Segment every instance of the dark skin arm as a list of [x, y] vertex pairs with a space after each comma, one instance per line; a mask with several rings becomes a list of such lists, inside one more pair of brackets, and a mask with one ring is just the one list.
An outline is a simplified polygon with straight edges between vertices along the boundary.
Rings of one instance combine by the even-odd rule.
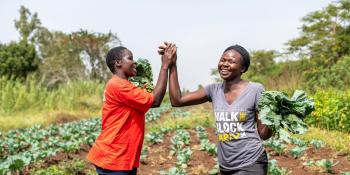
[[[177, 67], [176, 62], [177, 56], [175, 52], [173, 59], [173, 63], [171, 67], [170, 66], [169, 86], [170, 96], [170, 100], [173, 107], [179, 107], [193, 105], [204, 103], [208, 101], [209, 101], [204, 89], [199, 89], [199, 90], [182, 95], [179, 84], [178, 80]], [[258, 131], [259, 134], [262, 139], [265, 140], [269, 139], [272, 135], [273, 134], [272, 130], [265, 125], [261, 123], [260, 119], [258, 118], [258, 114], [256, 114], [257, 127]], [[159, 48], [162, 49], [162, 47]]]
[[169, 82], [169, 86], [170, 100], [173, 107], [178, 107], [194, 105], [204, 103], [208, 101], [208, 98], [206, 94], [204, 89], [199, 89], [199, 90], [182, 95], [179, 84], [178, 79], [176, 62], [171, 66], [170, 71]]
[[175, 45], [171, 44], [170, 44], [165, 48], [164, 53], [161, 58], [162, 62], [158, 78], [157, 83], [155, 87], [153, 92], [154, 100], [152, 107], [152, 108], [160, 106], [166, 91], [167, 86], [168, 70], [168, 69], [171, 65], [171, 60], [173, 56], [176, 52], [176, 48]]
[[[200, 104], [208, 101], [208, 98], [204, 90], [205, 89], [199, 89], [199, 90], [182, 95], [179, 84], [178, 79], [177, 70], [176, 59], [177, 61], [177, 56], [176, 52], [175, 52], [172, 58], [172, 63], [170, 69], [169, 84], [169, 88], [170, 100], [173, 107], [177, 107], [193, 105]], [[164, 48], [166, 48], [170, 43], [164, 42], [164, 44], [163, 45], [159, 47], [158, 53], [162, 55], [163, 53], [164, 55]]]
[[263, 124], [262, 123], [260, 119], [259, 118], [258, 113], [256, 113], [257, 129], [259, 134], [261, 138], [261, 139], [265, 140], [269, 139], [272, 135], [273, 133], [272, 129], [267, 126]]

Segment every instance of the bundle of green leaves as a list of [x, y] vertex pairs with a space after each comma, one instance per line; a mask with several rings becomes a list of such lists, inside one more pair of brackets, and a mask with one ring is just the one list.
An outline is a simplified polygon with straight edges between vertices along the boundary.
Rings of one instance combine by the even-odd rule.
[[312, 99], [308, 98], [305, 92], [301, 90], [296, 90], [291, 98], [289, 98], [287, 93], [278, 91], [267, 91], [263, 92], [259, 101], [258, 106], [259, 113], [259, 117], [262, 123], [270, 127], [274, 132], [278, 139], [281, 139], [285, 141], [290, 142], [290, 137], [289, 132], [296, 134], [304, 134], [307, 130], [307, 126], [304, 122], [305, 117], [311, 113], [314, 109], [314, 102]]
[[148, 92], [152, 92], [154, 87], [153, 86], [153, 78], [152, 69], [151, 65], [147, 59], [145, 59], [141, 58], [137, 60], [136, 65], [137, 75], [133, 77], [130, 77], [129, 80], [130, 81], [136, 86], [147, 90]]

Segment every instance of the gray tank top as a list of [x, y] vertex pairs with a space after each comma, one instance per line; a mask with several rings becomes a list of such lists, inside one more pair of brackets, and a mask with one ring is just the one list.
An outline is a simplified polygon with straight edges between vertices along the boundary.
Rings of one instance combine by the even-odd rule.
[[257, 103], [264, 89], [262, 85], [258, 83], [249, 82], [246, 88], [235, 100], [232, 104], [228, 104], [224, 95], [224, 83], [211, 84], [206, 86], [205, 90], [210, 102], [212, 102], [217, 129], [216, 131], [218, 138], [218, 160], [221, 167], [228, 170], [234, 170], [253, 164], [260, 156], [264, 151], [263, 142], [260, 137], [256, 128], [256, 123], [255, 116], [257, 108]]

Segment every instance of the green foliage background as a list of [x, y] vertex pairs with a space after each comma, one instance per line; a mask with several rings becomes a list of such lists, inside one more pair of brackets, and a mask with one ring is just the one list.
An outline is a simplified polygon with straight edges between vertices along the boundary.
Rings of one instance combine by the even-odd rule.
[[[115, 33], [95, 33], [82, 29], [69, 33], [58, 31], [52, 31], [42, 25], [37, 13], [32, 13], [22, 5], [19, 11], [19, 17], [15, 21], [16, 28], [20, 35], [18, 41], [7, 43], [0, 43], [0, 113], [1, 117], [23, 113], [32, 113], [54, 111], [65, 111], [98, 110], [105, 82], [111, 76], [104, 62], [105, 54], [109, 48], [123, 44]], [[251, 50], [251, 65], [248, 71], [242, 76], [246, 79], [264, 84], [267, 90], [277, 90], [284, 91], [290, 94], [297, 89], [304, 90], [315, 99], [316, 109], [307, 119], [308, 124], [318, 127], [349, 132], [350, 120], [349, 110], [350, 99], [349, 94], [350, 68], [350, 0], [339, 0], [331, 3], [325, 8], [309, 13], [301, 20], [300, 35], [285, 42], [286, 50]], [[212, 69], [211, 73], [216, 81], [221, 81], [216, 69]], [[148, 81], [143, 83], [148, 85], [147, 89], [151, 92], [152, 86]]]

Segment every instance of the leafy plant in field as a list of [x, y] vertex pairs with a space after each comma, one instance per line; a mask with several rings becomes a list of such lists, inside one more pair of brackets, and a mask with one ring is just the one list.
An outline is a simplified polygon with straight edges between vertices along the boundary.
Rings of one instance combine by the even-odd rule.
[[160, 132], [152, 132], [147, 134], [146, 133], [145, 139], [153, 144], [158, 143], [162, 143], [163, 141], [163, 134]]
[[217, 155], [217, 149], [216, 145], [210, 142], [207, 135], [206, 130], [201, 126], [197, 126], [196, 128], [197, 134], [200, 140], [200, 150], [202, 150], [206, 151], [211, 155]]
[[290, 150], [290, 154], [295, 158], [297, 158], [303, 155], [306, 149], [306, 147], [301, 147], [298, 146], [294, 147], [294, 148]]
[[277, 164], [277, 160], [273, 159], [274, 160], [270, 160], [268, 164], [268, 174], [273, 175], [285, 175], [289, 172], [284, 168], [280, 168]]
[[173, 167], [171, 168], [167, 171], [160, 171], [160, 174], [163, 175], [187, 175], [186, 173], [182, 168], [178, 167]]
[[176, 109], [178, 108], [174, 109], [171, 113], [171, 116], [175, 118], [178, 117], [184, 117], [189, 116], [189, 112], [185, 112], [180, 109]]
[[186, 147], [186, 148], [179, 151], [177, 155], [177, 160], [176, 164], [182, 168], [187, 168], [187, 164], [189, 160], [192, 153], [191, 149], [188, 147]]
[[307, 142], [304, 141], [300, 139], [292, 137], [291, 139], [291, 143], [300, 147], [306, 147], [307, 146]]
[[308, 160], [302, 164], [305, 166], [306, 166], [310, 167], [315, 165], [315, 161], [311, 160]]
[[333, 160], [323, 159], [322, 160], [316, 161], [315, 164], [316, 166], [320, 167], [322, 172], [331, 173], [333, 173], [333, 171], [332, 167], [336, 165], [339, 162], [333, 163]]
[[147, 155], [148, 151], [148, 147], [144, 145], [143, 144], [142, 149], [140, 159], [141, 162], [145, 162]]
[[350, 175], [350, 172], [343, 172], [339, 175]]
[[281, 155], [284, 151], [284, 150], [286, 147], [282, 142], [282, 140], [274, 139], [275, 138], [270, 138], [270, 139], [264, 142], [266, 146], [267, 146], [273, 149], [277, 154]]
[[145, 116], [146, 120], [146, 122], [149, 122], [157, 120], [159, 117], [160, 119], [160, 117], [162, 113], [167, 111], [171, 108], [169, 104], [165, 104], [158, 108], [153, 108], [147, 112]]
[[310, 141], [310, 143], [314, 148], [319, 149], [325, 146], [325, 143], [323, 141], [314, 139]]
[[208, 172], [209, 175], [218, 175], [220, 173], [219, 166], [217, 163], [214, 167], [215, 168], [213, 168], [210, 170]]
[[171, 138], [171, 142], [172, 144], [170, 148], [171, 149], [170, 154], [173, 155], [179, 153], [185, 145], [188, 145], [190, 140], [190, 136], [188, 132], [186, 130], [180, 129], [176, 131], [175, 135]]
[[145, 89], [149, 92], [152, 92], [153, 90], [153, 78], [152, 69], [151, 65], [147, 59], [143, 59], [141, 58], [137, 60], [136, 64], [136, 68], [137, 72], [136, 76], [132, 77], [129, 78], [129, 80], [136, 86]]
[[313, 100], [307, 98], [306, 93], [300, 90], [296, 90], [290, 99], [287, 94], [283, 92], [275, 91], [267, 91], [263, 92], [260, 99], [258, 104], [260, 120], [262, 121], [262, 123], [272, 128], [277, 137], [290, 143], [290, 137], [288, 131], [295, 134], [302, 134], [307, 131], [307, 127], [303, 120], [309, 114], [314, 110], [314, 104]]
[[216, 157], [217, 153], [217, 149], [216, 145], [212, 143], [207, 139], [202, 139], [204, 140], [200, 140], [200, 150], [202, 150], [207, 151], [209, 155], [215, 155]]
[[350, 132], [350, 121], [348, 116], [350, 116], [350, 89], [344, 90], [345, 91], [330, 89], [328, 90], [319, 90], [312, 96], [315, 100], [315, 105], [316, 109], [311, 116], [306, 118], [307, 124], [317, 127], [322, 128], [329, 130], [336, 130], [344, 132]]

